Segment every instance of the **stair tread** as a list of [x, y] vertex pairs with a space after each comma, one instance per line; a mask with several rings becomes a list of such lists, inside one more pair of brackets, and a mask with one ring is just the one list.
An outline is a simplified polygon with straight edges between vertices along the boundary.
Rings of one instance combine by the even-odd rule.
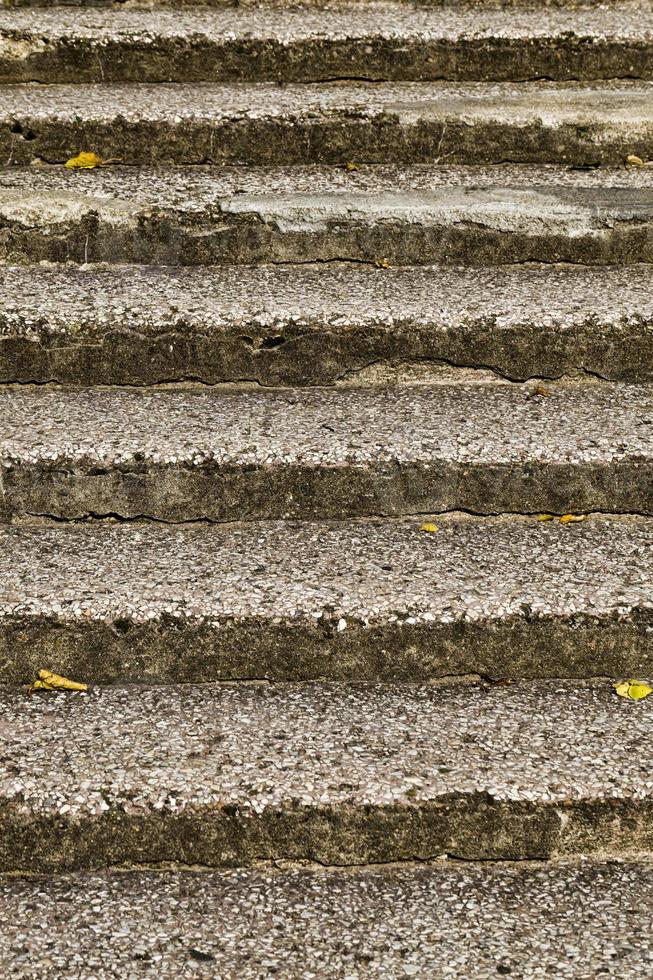
[[3, 414], [0, 423], [0, 456], [5, 464], [42, 460], [71, 463], [126, 464], [132, 461], [200, 466], [207, 463], [273, 466], [362, 466], [385, 462], [417, 462], [504, 463], [528, 460], [534, 463], [606, 463], [630, 459], [650, 463], [653, 456], [652, 390], [649, 386], [587, 382], [550, 384], [544, 395], [537, 386], [487, 380], [389, 388], [244, 391], [97, 389], [9, 389], [2, 393]]
[[[220, 866], [266, 859], [313, 860], [329, 864], [435, 858], [439, 856], [541, 858], [599, 849], [606, 855], [625, 845], [640, 851], [652, 842], [646, 816], [653, 804], [653, 785], [647, 752], [653, 701], [635, 704], [619, 699], [607, 681], [599, 686], [526, 685], [502, 686], [467, 685], [459, 688], [315, 685], [266, 685], [95, 689], [87, 694], [26, 696], [24, 690], [0, 690], [4, 749], [13, 765], [0, 779], [5, 841], [0, 862], [3, 870], [19, 870], [27, 857], [31, 871], [169, 860]], [[52, 821], [58, 827], [58, 847], [52, 847]]]
[[222, 527], [113, 525], [0, 528], [0, 598], [3, 680], [23, 681], [47, 659], [52, 669], [84, 674], [90, 679], [138, 679], [207, 680], [234, 677], [385, 679], [419, 679], [472, 672], [497, 676], [575, 676], [653, 671], [648, 634], [651, 630], [653, 569], [653, 520], [593, 515], [581, 524], [566, 525], [529, 518], [465, 519], [446, 514], [436, 518], [439, 532], [419, 532], [421, 519], [397, 522], [305, 523], [275, 522]]
[[[43, 978], [55, 972], [72, 978], [83, 974], [126, 976], [152, 969], [165, 978], [200, 975], [206, 967], [220, 975], [256, 980], [272, 970], [288, 976], [357, 976], [362, 969], [368, 977], [415, 976], [462, 977], [490, 980], [501, 974], [550, 975], [562, 978], [619, 974], [625, 980], [638, 980], [653, 967], [653, 958], [648, 941], [653, 890], [653, 870], [648, 860], [511, 867], [456, 865], [369, 870], [357, 874], [346, 871], [265, 870], [192, 874], [187, 872], [66, 875], [48, 879], [3, 880], [0, 891], [7, 918], [0, 940], [0, 963]], [[38, 925], [34, 921], [33, 906], [39, 909]]]
[[504, 269], [391, 268], [383, 271], [355, 265], [303, 266], [216, 267], [196, 269], [149, 267], [0, 267], [0, 381], [7, 382], [153, 383], [194, 378], [210, 383], [253, 379], [265, 384], [330, 384], [354, 372], [360, 383], [378, 365], [445, 362], [459, 366], [484, 365], [515, 379], [587, 371], [612, 380], [653, 381], [653, 306], [649, 266], [595, 269], [564, 266], [517, 266]]
[[181, 125], [193, 121], [217, 121], [287, 116], [294, 119], [324, 114], [325, 121], [335, 112], [354, 112], [367, 119], [391, 113], [407, 124], [426, 119], [450, 124], [463, 115], [466, 126], [489, 119], [516, 125], [539, 122], [552, 128], [563, 123], [593, 125], [598, 129], [597, 140], [605, 137], [600, 127], [619, 126], [633, 140], [642, 139], [641, 128], [653, 120], [653, 82], [632, 80], [584, 82], [449, 82], [435, 81], [322, 83], [318, 85], [286, 84], [282, 86], [270, 82], [202, 83], [134, 83], [77, 85], [73, 84], [9, 84], [0, 86], [0, 120], [26, 116], [36, 125], [50, 119], [115, 122], [117, 116], [127, 121], [152, 121]]
[[303, 262], [343, 259], [370, 262], [383, 257], [396, 264], [493, 264], [534, 260], [602, 264], [652, 261], [653, 168], [577, 171], [556, 167], [523, 167], [371, 166], [352, 173], [332, 167], [257, 168], [179, 168], [168, 170], [119, 168], [79, 173], [61, 169], [10, 169], [0, 173], [0, 219], [5, 228], [0, 257], [7, 260], [70, 259], [83, 262], [104, 260], [191, 265], [212, 263]]
[[507, 9], [488, 6], [481, 15], [477, 6], [422, 6], [401, 2], [370, 2], [366, 0], [350, 2], [285, 6], [262, 3], [255, 6], [226, 6], [219, 10], [201, 7], [137, 9], [73, 7], [8, 9], [0, 10], [0, 33], [43, 37], [52, 42], [60, 38], [84, 38], [98, 41], [168, 37], [197, 41], [199, 37], [213, 40], [257, 37], [280, 40], [285, 44], [309, 38], [352, 38], [385, 37], [417, 40], [421, 43], [433, 39], [469, 36], [525, 39], [573, 33], [580, 37], [607, 38], [639, 38], [650, 42], [653, 29], [653, 13], [647, 0], [617, 0], [608, 4], [575, 4], [571, 7], [549, 6], [533, 3]]

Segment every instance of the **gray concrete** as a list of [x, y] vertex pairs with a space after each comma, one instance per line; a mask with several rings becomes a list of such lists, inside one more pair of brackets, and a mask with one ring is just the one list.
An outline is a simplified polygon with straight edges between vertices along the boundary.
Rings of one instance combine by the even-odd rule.
[[332, 167], [278, 168], [183, 168], [168, 170], [110, 168], [80, 173], [62, 169], [10, 169], [0, 173], [0, 259], [21, 262], [44, 260], [87, 262], [103, 260], [186, 265], [349, 260], [366, 263], [386, 259], [392, 264], [492, 265], [533, 260], [603, 265], [653, 262], [653, 169], [577, 171], [551, 167], [395, 167], [371, 166], [352, 173]]
[[170, 521], [205, 519], [220, 521], [268, 518], [341, 518], [461, 510], [477, 513], [598, 511], [653, 514], [653, 390], [648, 386], [591, 382], [559, 383], [542, 392], [537, 385], [482, 380], [445, 382], [439, 384], [335, 390], [267, 391], [7, 388], [0, 393], [0, 473], [3, 483], [0, 514], [5, 520], [36, 513], [67, 520], [111, 513], [126, 518], [143, 516]]
[[[225, 164], [268, 165], [343, 164], [350, 160], [371, 163], [404, 163], [492, 164], [505, 162], [619, 166], [630, 153], [649, 161], [653, 156], [653, 82], [620, 82], [565, 85], [550, 83], [500, 84], [400, 83], [380, 84], [288, 85], [282, 88], [272, 83], [224, 85], [62, 85], [12, 85], [0, 87], [0, 158], [22, 166], [37, 158], [48, 163], [63, 163], [84, 148], [131, 166], [186, 164]], [[653, 66], [653, 39], [648, 62]]]
[[550, 977], [587, 980], [601, 976], [638, 980], [653, 972], [649, 913], [653, 900], [653, 870], [648, 860], [512, 867], [457, 865], [370, 870], [361, 873], [309, 871], [239, 871], [197, 874], [90, 874], [0, 882], [0, 899], [5, 915], [0, 937], [0, 966], [4, 976], [38, 980], [132, 977], [170, 978], [215, 977], [255, 980], [275, 974], [288, 978], [420, 977], [492, 980], [503, 974], [521, 978]]
[[51, 871], [166, 862], [223, 867], [282, 860], [352, 865], [454, 856], [470, 859], [536, 859], [598, 851], [604, 856], [653, 847], [653, 778], [650, 767], [652, 703], [619, 700], [607, 681], [599, 686], [534, 686], [438, 688], [323, 686], [217, 686], [182, 688], [105, 688], [82, 694], [27, 695], [19, 689], [0, 690], [4, 766], [0, 778], [0, 870]]
[[653, 19], [650, 3], [638, 0], [558, 9], [535, 4], [521, 9], [488, 8], [480, 17], [477, 8], [458, 5], [449, 7], [355, 0], [347, 3], [301, 6], [274, 5], [227, 7], [219, 12], [189, 7], [178, 11], [125, 9], [123, 4], [106, 13], [87, 9], [29, 10], [0, 13], [0, 80], [56, 82], [273, 80], [298, 81], [346, 78], [434, 80], [438, 79], [491, 80], [652, 77]]
[[610, 380], [653, 381], [653, 298], [650, 267], [589, 269], [564, 266], [516, 266], [508, 269], [420, 268], [378, 270], [354, 265], [324, 266], [286, 268], [274, 266], [185, 269], [141, 267], [0, 267], [0, 382], [98, 384], [146, 384], [194, 379], [207, 383], [255, 381], [265, 386], [364, 383], [382, 370], [427, 370], [444, 364], [485, 367], [516, 380], [588, 372]]
[[248, 679], [425, 680], [472, 673], [501, 677], [641, 676], [653, 674], [653, 521], [645, 519], [591, 516], [582, 524], [539, 523], [537, 518], [473, 519], [442, 515], [437, 533], [419, 532], [420, 518], [408, 522], [291, 524], [285, 522], [226, 527], [161, 528], [144, 525], [3, 528], [0, 535], [0, 681], [28, 682], [33, 671], [45, 665], [69, 676], [105, 682], [118, 680], [160, 682]]

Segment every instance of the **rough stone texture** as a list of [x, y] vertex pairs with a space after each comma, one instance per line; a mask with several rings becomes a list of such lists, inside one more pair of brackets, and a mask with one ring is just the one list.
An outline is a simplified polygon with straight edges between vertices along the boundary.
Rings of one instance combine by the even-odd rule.
[[436, 688], [323, 686], [97, 689], [89, 694], [28, 696], [21, 690], [0, 692], [4, 770], [0, 773], [0, 870], [50, 871], [163, 862], [229, 867], [262, 861], [307, 860], [333, 865], [433, 859], [445, 855], [473, 859], [530, 859], [599, 851], [603, 856], [653, 846], [653, 780], [650, 769], [652, 703], [623, 702], [606, 681], [601, 688], [550, 686]]
[[309, 385], [364, 380], [377, 366], [428, 365], [484, 366], [515, 380], [584, 371], [612, 380], [653, 381], [653, 302], [651, 267], [589, 269], [563, 266], [520, 266], [500, 270], [427, 268], [381, 270], [347, 265], [284, 268], [279, 266], [185, 269], [141, 267], [0, 267], [0, 382], [143, 384], [193, 379], [208, 383], [254, 380], [263, 385]]
[[268, 518], [337, 518], [463, 510], [476, 513], [597, 511], [653, 514], [653, 387], [593, 382], [559, 384], [543, 391], [538, 386], [484, 381], [363, 389], [279, 391], [245, 391], [9, 388], [0, 393], [0, 514], [5, 520], [33, 514], [69, 519], [106, 515], [180, 521], [203, 519], [226, 521]]
[[14, 11], [0, 15], [0, 82], [222, 81], [299, 81], [347, 78], [378, 80], [436, 80], [440, 78], [474, 80], [653, 78], [653, 15], [650, 2], [626, 2], [555, 9], [536, 5], [519, 10], [490, 8], [480, 16], [477, 8], [462, 6], [440, 8], [388, 2], [356, 2], [303, 6], [228, 7], [218, 13], [190, 8], [183, 11], [116, 9], [107, 12], [73, 9]]
[[13, 169], [0, 173], [0, 259], [23, 263], [38, 260], [89, 262], [102, 261], [190, 265], [349, 260], [365, 263], [385, 259], [394, 264], [492, 265], [526, 261], [567, 262], [602, 265], [653, 262], [653, 169], [576, 171], [552, 167], [369, 167], [351, 173], [337, 168], [184, 168], [165, 170], [118, 168], [81, 172], [58, 169]]
[[[553, 83], [497, 84], [390, 83], [384, 84], [289, 85], [282, 88], [270, 83], [226, 85], [94, 85], [4, 86], [0, 88], [0, 159], [22, 166], [37, 158], [48, 163], [63, 163], [84, 148], [131, 166], [183, 164], [231, 164], [264, 165], [343, 164], [350, 160], [372, 163], [447, 163], [451, 164], [560, 163], [575, 165], [620, 165], [630, 153], [648, 161], [653, 155], [653, 82], [558, 85]], [[653, 66], [653, 38], [649, 59]]]
[[419, 532], [420, 521], [340, 524], [270, 524], [220, 528], [164, 528], [145, 525], [3, 528], [0, 539], [0, 681], [25, 682], [43, 665], [67, 675], [105, 683], [117, 680], [159, 682], [247, 679], [424, 680], [473, 673], [496, 677], [564, 677], [653, 674], [653, 522], [646, 519], [591, 516], [582, 524], [539, 523], [535, 518], [468, 519], [438, 516], [438, 533]]
[[286, 978], [354, 977], [427, 977], [492, 980], [501, 975], [591, 980], [599, 976], [635, 980], [653, 972], [653, 955], [650, 944], [650, 910], [653, 899], [653, 870], [648, 859], [636, 861], [512, 867], [456, 865], [369, 870], [358, 874], [345, 871], [235, 871], [192, 873], [85, 874], [0, 882], [0, 900], [5, 911], [0, 943], [0, 967], [5, 976], [36, 980], [136, 977], [172, 978], [215, 977], [255, 980], [276, 973]]

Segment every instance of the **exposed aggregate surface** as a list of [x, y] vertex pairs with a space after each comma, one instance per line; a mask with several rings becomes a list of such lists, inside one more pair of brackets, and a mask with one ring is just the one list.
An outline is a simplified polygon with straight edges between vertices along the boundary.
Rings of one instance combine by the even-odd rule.
[[593, 126], [597, 143], [605, 142], [613, 134], [625, 139], [651, 139], [650, 129], [653, 118], [653, 82], [612, 82], [564, 84], [548, 83], [412, 83], [328, 85], [278, 85], [266, 83], [227, 85], [199, 84], [161, 84], [85, 85], [81, 91], [79, 85], [5, 85], [0, 88], [0, 123], [12, 118], [27, 118], [34, 127], [50, 122], [154, 122], [180, 127], [192, 122], [217, 122], [287, 117], [290, 127], [295, 120], [322, 116], [325, 122], [337, 114], [373, 120], [384, 115], [396, 116], [400, 124], [415, 125], [426, 122], [456, 123], [462, 118], [466, 125], [494, 121], [509, 125], [539, 124], [553, 129], [564, 124]]
[[[432, 7], [405, 3], [353, 2], [316, 5], [267, 5], [226, 7], [218, 12], [207, 9], [113, 9], [109, 12], [99, 9], [77, 8], [4, 10], [0, 14], [0, 30], [9, 34], [27, 34], [53, 41], [61, 37], [95, 40], [99, 48], [108, 41], [120, 38], [151, 42], [159, 37], [193, 40], [202, 37], [210, 41], [252, 36], [279, 40], [283, 45], [304, 38], [359, 38], [385, 36], [425, 41], [441, 38], [455, 39], [460, 36], [523, 38], [545, 37], [568, 32], [596, 38], [650, 38], [653, 33], [653, 15], [649, 2], [633, 2], [553, 8], [533, 4], [507, 11], [489, 7], [480, 15], [478, 8], [463, 5]], [[24, 57], [30, 56], [26, 47]]]
[[294, 980], [330, 977], [431, 977], [491, 980], [504, 973], [524, 978], [554, 977], [587, 980], [600, 976], [637, 980], [653, 969], [649, 912], [653, 898], [653, 870], [647, 860], [639, 862], [563, 864], [551, 867], [435, 866], [427, 868], [371, 869], [364, 872], [249, 871], [196, 874], [92, 874], [0, 882], [0, 900], [6, 915], [0, 938], [0, 966], [5, 976], [42, 980], [130, 977], [183, 978], [215, 976], [253, 980], [275, 973]]
[[25, 336], [35, 339], [41, 334], [51, 334], [74, 341], [78, 335], [118, 328], [154, 335], [167, 330], [220, 331], [250, 324], [282, 331], [288, 324], [316, 330], [322, 325], [338, 332], [357, 325], [391, 330], [405, 322], [424, 324], [436, 333], [454, 328], [461, 322], [477, 321], [480, 330], [491, 321], [494, 329], [507, 330], [516, 325], [531, 324], [552, 335], [593, 321], [617, 331], [620, 324], [653, 323], [653, 298], [650, 266], [601, 269], [541, 266], [496, 269], [396, 268], [377, 270], [355, 266], [286, 268], [266, 265], [247, 268], [214, 267], [198, 269], [139, 267], [0, 267], [0, 336]]
[[15, 805], [16, 814], [88, 816], [118, 808], [131, 817], [154, 810], [172, 813], [197, 805], [239, 805], [257, 813], [291, 804], [305, 806], [353, 804], [362, 807], [428, 801], [453, 795], [487, 793], [496, 801], [565, 803], [606, 799], [650, 799], [653, 789], [650, 760], [653, 701], [635, 704], [618, 698], [607, 681], [600, 688], [552, 684], [543, 685], [437, 687], [318, 685], [96, 688], [88, 693], [26, 695], [22, 688], [0, 688], [2, 764], [0, 768], [0, 801]]
[[653, 458], [653, 391], [646, 385], [582, 383], [552, 385], [544, 394], [529, 387], [500, 381], [386, 388], [295, 391], [242, 391], [6, 388], [0, 392], [0, 460], [5, 465], [34, 462], [102, 462], [113, 466], [134, 461], [199, 466], [208, 461], [224, 464], [280, 466], [373, 466], [385, 462], [424, 463], [442, 461], [481, 464], [531, 461], [599, 465], [628, 459], [649, 466]]
[[58, 622], [92, 620], [146, 622], [166, 615], [184, 620], [252, 619], [261, 621], [337, 619], [339, 632], [357, 625], [382, 621], [416, 623], [499, 620], [527, 612], [534, 617], [614, 613], [627, 620], [638, 611], [653, 609], [653, 522], [645, 519], [591, 517], [577, 526], [515, 518], [468, 520], [445, 516], [437, 519], [441, 530], [434, 534], [418, 531], [419, 522], [300, 524], [283, 522], [222, 528], [129, 526], [0, 528], [0, 616], [54, 617]]

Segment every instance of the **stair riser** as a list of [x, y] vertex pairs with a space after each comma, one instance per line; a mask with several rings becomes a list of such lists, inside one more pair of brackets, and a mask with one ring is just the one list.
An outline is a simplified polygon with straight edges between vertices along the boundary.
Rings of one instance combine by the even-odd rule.
[[[314, 81], [338, 79], [411, 80], [512, 81], [545, 78], [556, 80], [590, 80], [623, 77], [653, 79], [653, 46], [648, 42], [572, 36], [521, 38], [447, 38], [407, 42], [404, 38], [355, 37], [350, 39], [299, 39], [287, 44], [268, 39], [227, 39], [219, 43], [204, 39], [198, 43], [161, 37], [148, 44], [120, 37], [99, 43], [82, 39], [59, 38], [46, 44], [36, 35], [27, 38], [20, 32], [20, 42], [35, 47], [34, 52], [22, 60], [3, 57], [0, 35], [0, 83], [38, 81], [49, 83], [267, 81]], [[4, 34], [16, 44], [19, 38]]]
[[488, 318], [457, 324], [445, 331], [430, 325], [393, 322], [391, 330], [380, 325], [354, 325], [341, 332], [324, 322], [276, 325], [277, 329], [266, 330], [259, 321], [237, 320], [232, 328], [211, 334], [181, 325], [152, 338], [138, 333], [138, 320], [108, 327], [88, 322], [62, 345], [60, 337], [44, 332], [37, 340], [20, 336], [0, 336], [0, 383], [48, 383], [144, 385], [193, 379], [207, 384], [254, 381], [266, 386], [297, 386], [326, 385], [373, 365], [379, 369], [405, 364], [487, 367], [517, 381], [535, 377], [556, 377], [578, 371], [592, 372], [605, 379], [638, 382], [653, 381], [653, 322], [620, 324], [588, 316], [588, 323], [556, 333], [534, 322], [509, 330]]
[[527, 860], [601, 851], [602, 856], [653, 849], [653, 804], [648, 800], [636, 801], [606, 800], [563, 805], [497, 803], [484, 793], [445, 797], [435, 803], [393, 806], [353, 805], [314, 807], [291, 806], [269, 807], [258, 815], [252, 808], [229, 805], [195, 806], [187, 813], [151, 811], [141, 816], [128, 816], [121, 807], [102, 816], [69, 820], [64, 816], [27, 819], [18, 806], [0, 805], [0, 871], [58, 872], [134, 864], [174, 863], [212, 867], [250, 866], [262, 861], [315, 861], [328, 865], [352, 865], [433, 859], [446, 855], [467, 860]]
[[0, 219], [0, 258], [12, 262], [117, 262], [189, 266], [219, 264], [300, 263], [340, 260], [371, 263], [385, 258], [391, 265], [495, 265], [526, 262], [564, 262], [591, 265], [653, 263], [653, 220], [613, 222], [613, 226], [568, 237], [562, 227], [505, 230], [484, 226], [477, 211], [468, 221], [448, 222], [367, 222], [354, 217], [317, 226], [280, 227], [273, 216], [266, 223], [254, 213], [240, 217], [222, 214], [189, 224], [184, 216], [145, 214], [135, 219], [109, 223], [91, 211], [80, 220], [70, 219], [35, 228]]
[[382, 515], [393, 516], [463, 510], [479, 514], [598, 511], [653, 515], [653, 462], [634, 458], [632, 462], [551, 464], [530, 459], [526, 463], [486, 464], [443, 462], [334, 465], [275, 465], [165, 464], [137, 463], [86, 467], [75, 460], [37, 464], [5, 464], [0, 518], [6, 521], [34, 514], [69, 520], [115, 514], [127, 519], [142, 517], [174, 522], [198, 520], [225, 521], [268, 519], [340, 519]]
[[335, 620], [302, 618], [283, 623], [266, 618], [225, 618], [216, 624], [191, 625], [178, 616], [164, 615], [145, 624], [128, 619], [99, 622], [52, 617], [4, 616], [0, 622], [0, 683], [26, 684], [44, 664], [55, 671], [93, 683], [187, 684], [242, 680], [427, 683], [441, 677], [474, 674], [498, 678], [523, 679], [653, 675], [653, 652], [650, 644], [653, 616], [650, 609], [640, 608], [626, 618], [614, 613], [566, 616], [508, 616], [493, 623], [417, 624], [395, 623], [365, 626], [349, 621], [345, 631], [339, 632]]
[[205, 121], [190, 119], [175, 123], [124, 120], [118, 116], [101, 122], [90, 118], [79, 121], [19, 118], [20, 133], [12, 132], [17, 120], [9, 117], [0, 130], [0, 152], [2, 159], [16, 165], [28, 165], [37, 159], [50, 163], [64, 163], [81, 150], [96, 152], [105, 159], [117, 159], [129, 166], [210, 164], [280, 166], [312, 164], [342, 165], [351, 160], [366, 163], [424, 164], [445, 162], [449, 164], [548, 163], [576, 166], [620, 166], [630, 153], [647, 160], [653, 158], [653, 120], [646, 125], [598, 123], [582, 126], [577, 123], [543, 126], [539, 119], [527, 125], [480, 119], [460, 123], [459, 114], [439, 114], [435, 119], [421, 118], [414, 123], [404, 122], [390, 111], [371, 118], [352, 118], [352, 110], [335, 111], [314, 121], [295, 117]]

